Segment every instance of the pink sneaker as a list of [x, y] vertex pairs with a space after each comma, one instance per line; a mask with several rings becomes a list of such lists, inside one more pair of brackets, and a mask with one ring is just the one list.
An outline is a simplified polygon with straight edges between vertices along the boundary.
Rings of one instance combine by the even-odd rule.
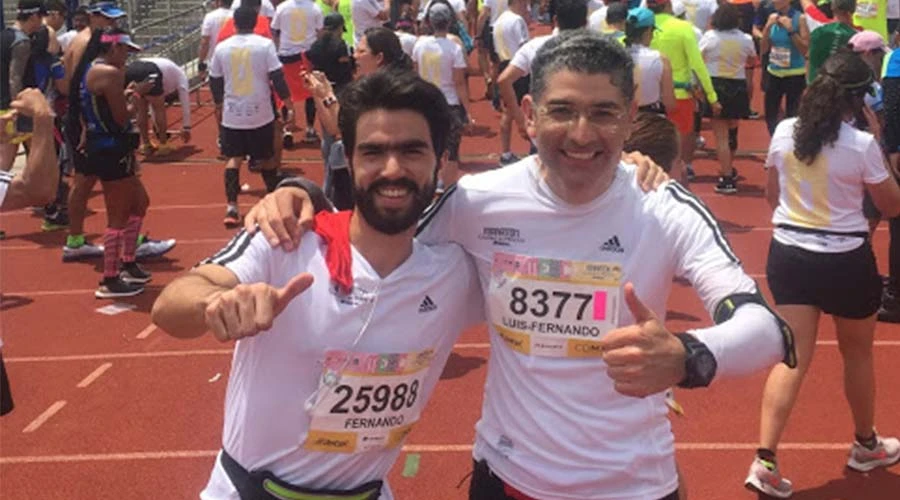
[[900, 441], [896, 438], [883, 438], [879, 436], [877, 446], [871, 450], [862, 445], [858, 442], [854, 442], [849, 455], [847, 466], [852, 469], [861, 472], [867, 472], [879, 467], [886, 467], [897, 463], [900, 459]]
[[778, 498], [789, 498], [793, 495], [792, 483], [783, 477], [778, 469], [776, 464], [756, 457], [751, 465], [748, 475], [745, 481], [745, 487], [752, 491], [757, 491], [770, 496]]

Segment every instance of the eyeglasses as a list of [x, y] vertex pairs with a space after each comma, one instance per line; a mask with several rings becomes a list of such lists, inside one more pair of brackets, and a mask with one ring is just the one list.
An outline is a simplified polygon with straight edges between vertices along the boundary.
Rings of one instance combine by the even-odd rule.
[[626, 124], [626, 112], [607, 108], [601, 108], [597, 107], [586, 110], [579, 110], [573, 106], [562, 104], [551, 104], [553, 105], [542, 106], [538, 108], [539, 114], [544, 115], [552, 124], [562, 126], [571, 126], [577, 123], [580, 118], [584, 117], [587, 122], [591, 127], [609, 130], [618, 128]]

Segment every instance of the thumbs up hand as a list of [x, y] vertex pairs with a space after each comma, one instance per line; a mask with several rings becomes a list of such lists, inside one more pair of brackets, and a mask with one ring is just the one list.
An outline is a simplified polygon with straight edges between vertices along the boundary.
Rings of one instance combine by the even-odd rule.
[[205, 310], [206, 325], [211, 329], [217, 339], [223, 342], [249, 337], [271, 328], [273, 321], [287, 306], [292, 300], [308, 288], [313, 283], [313, 276], [307, 272], [293, 277], [283, 288], [276, 288], [264, 283], [241, 284], [212, 298]]
[[635, 324], [610, 331], [602, 340], [603, 358], [608, 367], [607, 374], [614, 382], [616, 391], [626, 396], [644, 397], [664, 391], [680, 382], [685, 377], [685, 349], [680, 340], [666, 329], [663, 324], [649, 308], [637, 297], [633, 284], [627, 283], [624, 288], [625, 301], [635, 320]]

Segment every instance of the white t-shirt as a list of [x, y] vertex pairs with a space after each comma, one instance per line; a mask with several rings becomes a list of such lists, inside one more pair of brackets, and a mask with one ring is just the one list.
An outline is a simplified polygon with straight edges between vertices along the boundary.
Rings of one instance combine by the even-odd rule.
[[191, 124], [191, 109], [189, 81], [185, 72], [182, 68], [169, 59], [156, 57], [150, 58], [141, 58], [141, 60], [155, 64], [160, 70], [164, 95], [169, 95], [176, 92], [178, 93], [182, 111], [182, 124], [189, 128]]
[[409, 33], [401, 31], [395, 32], [400, 42], [401, 46], [404, 53], [411, 57], [412, 57], [413, 53], [413, 49], [418, 39], [416, 35]]
[[231, 10], [224, 8], [219, 8], [210, 12], [205, 15], [201, 26], [201, 37], [208, 37], [209, 45], [206, 61], [208, 63], [210, 62], [217, 43], [218, 34], [221, 28], [225, 23], [234, 14]]
[[660, 317], [664, 317], [673, 276], [682, 276], [693, 284], [708, 311], [732, 293], [756, 291], [755, 283], [744, 273], [714, 218], [701, 202], [675, 182], [645, 194], [637, 184], [634, 165], [621, 164], [607, 193], [586, 204], [574, 206], [559, 199], [542, 179], [534, 156], [500, 169], [463, 177], [428, 220], [419, 238], [424, 242], [454, 241], [474, 257], [486, 302], [491, 347], [482, 415], [476, 427], [475, 459], [485, 459], [498, 476], [528, 496], [544, 500], [661, 498], [678, 488], [673, 437], [663, 394], [638, 399], [617, 394], [594, 342], [612, 328], [634, 324], [621, 290], [626, 282], [632, 282], [642, 301]]
[[387, 21], [378, 19], [376, 16], [382, 11], [387, 9], [383, 1], [377, 0], [351, 0], [351, 16], [354, 28], [354, 41], [358, 43], [368, 29], [381, 26]]
[[60, 46], [60, 50], [64, 53], [68, 48], [71, 45], [72, 41], [77, 34], [76, 30], [68, 30], [63, 33], [57, 35], [57, 40]]
[[[271, 248], [263, 236], [242, 233], [210, 261], [231, 269], [242, 283], [266, 283], [280, 288], [292, 277], [303, 272], [312, 272], [315, 280], [311, 287], [295, 298], [274, 321], [271, 329], [236, 342], [225, 402], [223, 448], [247, 470], [265, 469], [288, 483], [315, 489], [349, 489], [370, 481], [384, 479], [400, 453], [403, 441], [422, 411], [436, 385], [460, 331], [484, 319], [481, 298], [472, 292], [478, 286], [473, 264], [462, 249], [453, 244], [428, 247], [415, 242], [412, 255], [388, 276], [382, 279], [361, 254], [352, 249], [353, 290], [347, 295], [339, 294], [331, 283], [325, 259], [326, 247], [317, 234], [307, 233], [294, 253]], [[217, 459], [207, 486], [200, 496], [202, 500], [239, 500], [238, 494]], [[391, 499], [389, 487], [382, 496]]]
[[[771, 140], [765, 166], [777, 168], [780, 189], [779, 204], [772, 217], [772, 225], [785, 224], [842, 233], [868, 232], [868, 225], [862, 210], [865, 184], [877, 184], [889, 178], [882, 151], [872, 134], [857, 129], [845, 122], [841, 126], [837, 141], [832, 145], [825, 145], [811, 165], [801, 163], [794, 155], [794, 131], [797, 118], [790, 118], [779, 123]], [[776, 227], [772, 236], [781, 243], [823, 253], [836, 253], [850, 251], [862, 245], [864, 241], [861, 237], [802, 233]]]
[[638, 44], [635, 44], [627, 49], [634, 62], [634, 79], [638, 86], [637, 93], [638, 106], [650, 105], [661, 101], [661, 84], [664, 67], [661, 52]]
[[218, 44], [209, 68], [210, 77], [224, 78], [225, 85], [222, 124], [227, 128], [247, 130], [261, 127], [273, 121], [275, 117], [272, 107], [269, 73], [282, 68], [282, 64], [278, 59], [274, 43], [267, 38], [254, 34], [237, 34]]
[[756, 52], [753, 40], [751, 36], [736, 29], [726, 31], [708, 30], [699, 41], [699, 47], [711, 77], [746, 80], [746, 65], [748, 58], [755, 57]]
[[606, 17], [608, 9], [608, 6], [603, 6], [589, 15], [588, 20], [588, 27], [589, 29], [599, 33], [605, 33], [608, 28], [606, 21]]
[[501, 62], [511, 60], [513, 56], [519, 49], [529, 38], [528, 27], [523, 17], [509, 10], [507, 10], [498, 17], [493, 30], [494, 46]]
[[523, 71], [526, 75], [530, 74], [532, 65], [537, 53], [543, 45], [556, 34], [550, 34], [533, 38], [520, 47], [516, 52], [509, 64]]
[[717, 0], [683, 0], [683, 4], [685, 8], [685, 18], [694, 24], [696, 28], [705, 31], [709, 28], [709, 21], [712, 15], [716, 12], [718, 5]]
[[900, 18], [900, 0], [887, 0], [886, 17], [889, 19], [896, 19]]
[[445, 37], [421, 36], [414, 45], [412, 59], [416, 63], [419, 75], [425, 80], [436, 86], [442, 91], [449, 105], [460, 105], [460, 100], [456, 90], [456, 86], [453, 75], [455, 69], [463, 69], [467, 67], [462, 48], [456, 43]]
[[594, 12], [600, 9], [605, 7], [606, 5], [603, 0], [588, 0], [587, 5], [587, 9], [588, 7], [587, 14], [589, 18]]
[[489, 25], [493, 27], [501, 14], [508, 9], [508, 0], [483, 0], [483, 8], [489, 8], [490, 12]]
[[[276, 10], [274, 6], [270, 0], [261, 0], [261, 7], [259, 13], [263, 16], [271, 19], [275, 14]], [[235, 10], [241, 6], [242, 0], [233, 0], [231, 6], [231, 10]]]
[[279, 56], [292, 56], [308, 51], [316, 40], [318, 32], [324, 27], [324, 17], [320, 7], [311, 0], [286, 0], [277, 6], [276, 12], [271, 24], [271, 29], [280, 31], [278, 52]]

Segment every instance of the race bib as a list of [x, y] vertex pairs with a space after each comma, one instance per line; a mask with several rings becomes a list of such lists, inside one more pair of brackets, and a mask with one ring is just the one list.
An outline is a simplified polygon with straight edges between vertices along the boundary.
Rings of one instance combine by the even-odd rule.
[[770, 63], [780, 68], [790, 68], [791, 64], [791, 52], [790, 48], [780, 47], [772, 47], [769, 56]]
[[434, 353], [431, 349], [420, 352], [384, 354], [370, 353], [358, 353], [336, 350], [326, 352], [318, 399], [311, 412], [311, 420], [304, 445], [307, 450], [337, 453], [355, 453], [400, 446], [420, 416], [424, 398], [420, 397]]
[[878, 7], [877, 3], [873, 2], [858, 2], [855, 13], [858, 17], [867, 19], [876, 18], [878, 14]]
[[621, 266], [615, 263], [587, 262], [538, 258], [497, 252], [494, 256], [489, 293], [490, 319], [496, 331], [508, 347], [523, 354], [534, 356], [577, 358], [603, 356], [599, 340], [617, 325], [620, 294]]

